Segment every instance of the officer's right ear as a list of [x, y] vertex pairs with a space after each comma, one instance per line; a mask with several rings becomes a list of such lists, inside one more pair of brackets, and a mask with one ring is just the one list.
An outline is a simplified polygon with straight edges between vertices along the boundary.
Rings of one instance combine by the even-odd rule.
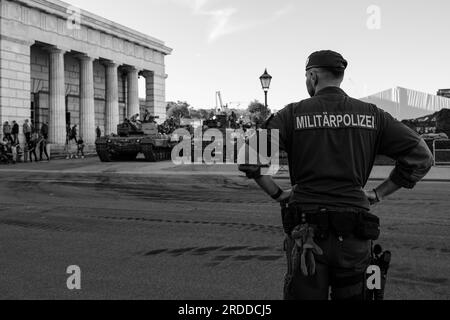
[[312, 69], [308, 71], [310, 73], [309, 78], [310, 76], [311, 82], [315, 85], [317, 85], [319, 81], [319, 75], [317, 71], [318, 70]]

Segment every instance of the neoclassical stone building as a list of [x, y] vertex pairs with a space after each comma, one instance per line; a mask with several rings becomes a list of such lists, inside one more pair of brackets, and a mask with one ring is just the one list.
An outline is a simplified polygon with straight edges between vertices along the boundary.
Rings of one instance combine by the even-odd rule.
[[146, 84], [146, 108], [153, 114], [160, 117], [159, 121], [165, 121], [165, 56], [173, 51], [161, 41], [87, 12], [72, 7], [68, 4], [57, 0], [0, 0], [0, 124], [14, 120], [21, 124], [27, 119], [32, 119], [38, 129], [44, 122], [49, 124], [49, 142], [56, 147], [65, 145], [67, 123], [79, 125], [79, 133], [87, 144], [93, 144], [95, 140], [95, 130], [98, 125], [104, 133], [115, 133], [118, 122], [141, 111], [138, 87], [139, 77], [144, 77]]

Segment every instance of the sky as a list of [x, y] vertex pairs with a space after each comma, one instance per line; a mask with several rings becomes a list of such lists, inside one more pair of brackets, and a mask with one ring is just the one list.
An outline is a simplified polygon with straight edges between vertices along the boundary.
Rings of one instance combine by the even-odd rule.
[[308, 98], [305, 82], [305, 64], [308, 56], [314, 51], [328, 49], [340, 52], [349, 62], [343, 87], [349, 95], [359, 98], [398, 86], [435, 94], [438, 89], [450, 88], [450, 0], [369, 0], [328, 0], [314, 1], [292, 0], [132, 0], [122, 1], [100, 0], [67, 0], [71, 4], [164, 41], [167, 46], [173, 48], [173, 53], [166, 57], [166, 101], [186, 101], [195, 108], [210, 108], [215, 106], [215, 92], [221, 91], [224, 102], [234, 107], [245, 108], [253, 99], [264, 100], [264, 96], [259, 80], [266, 67], [273, 78], [269, 94], [269, 107], [273, 110], [279, 110], [289, 103]]

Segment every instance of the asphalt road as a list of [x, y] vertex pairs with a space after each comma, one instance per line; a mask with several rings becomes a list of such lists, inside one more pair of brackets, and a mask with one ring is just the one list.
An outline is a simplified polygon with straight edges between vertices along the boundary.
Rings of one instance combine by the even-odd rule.
[[[97, 173], [25, 172], [3, 170], [0, 174], [0, 299], [281, 299], [283, 280], [286, 267], [282, 249], [283, 233], [281, 227], [279, 207], [261, 193], [252, 182], [237, 176], [202, 176], [200, 172], [182, 176], [157, 174], [144, 176]], [[449, 195], [450, 183], [422, 183], [412, 192], [402, 191], [374, 210], [383, 221], [382, 244], [394, 253], [387, 292], [387, 299], [450, 299], [450, 199]], [[77, 264], [81, 269], [81, 291], [69, 291], [66, 285], [66, 267]], [[74, 168], [82, 165], [71, 163]]]

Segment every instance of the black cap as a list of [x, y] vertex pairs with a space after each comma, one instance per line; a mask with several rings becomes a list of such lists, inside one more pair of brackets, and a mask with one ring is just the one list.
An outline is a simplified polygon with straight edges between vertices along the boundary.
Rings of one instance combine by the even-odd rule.
[[312, 53], [309, 57], [307, 61], [306, 67], [306, 71], [312, 68], [329, 68], [345, 70], [348, 66], [348, 62], [344, 59], [342, 55], [336, 52], [328, 50], [319, 51]]

